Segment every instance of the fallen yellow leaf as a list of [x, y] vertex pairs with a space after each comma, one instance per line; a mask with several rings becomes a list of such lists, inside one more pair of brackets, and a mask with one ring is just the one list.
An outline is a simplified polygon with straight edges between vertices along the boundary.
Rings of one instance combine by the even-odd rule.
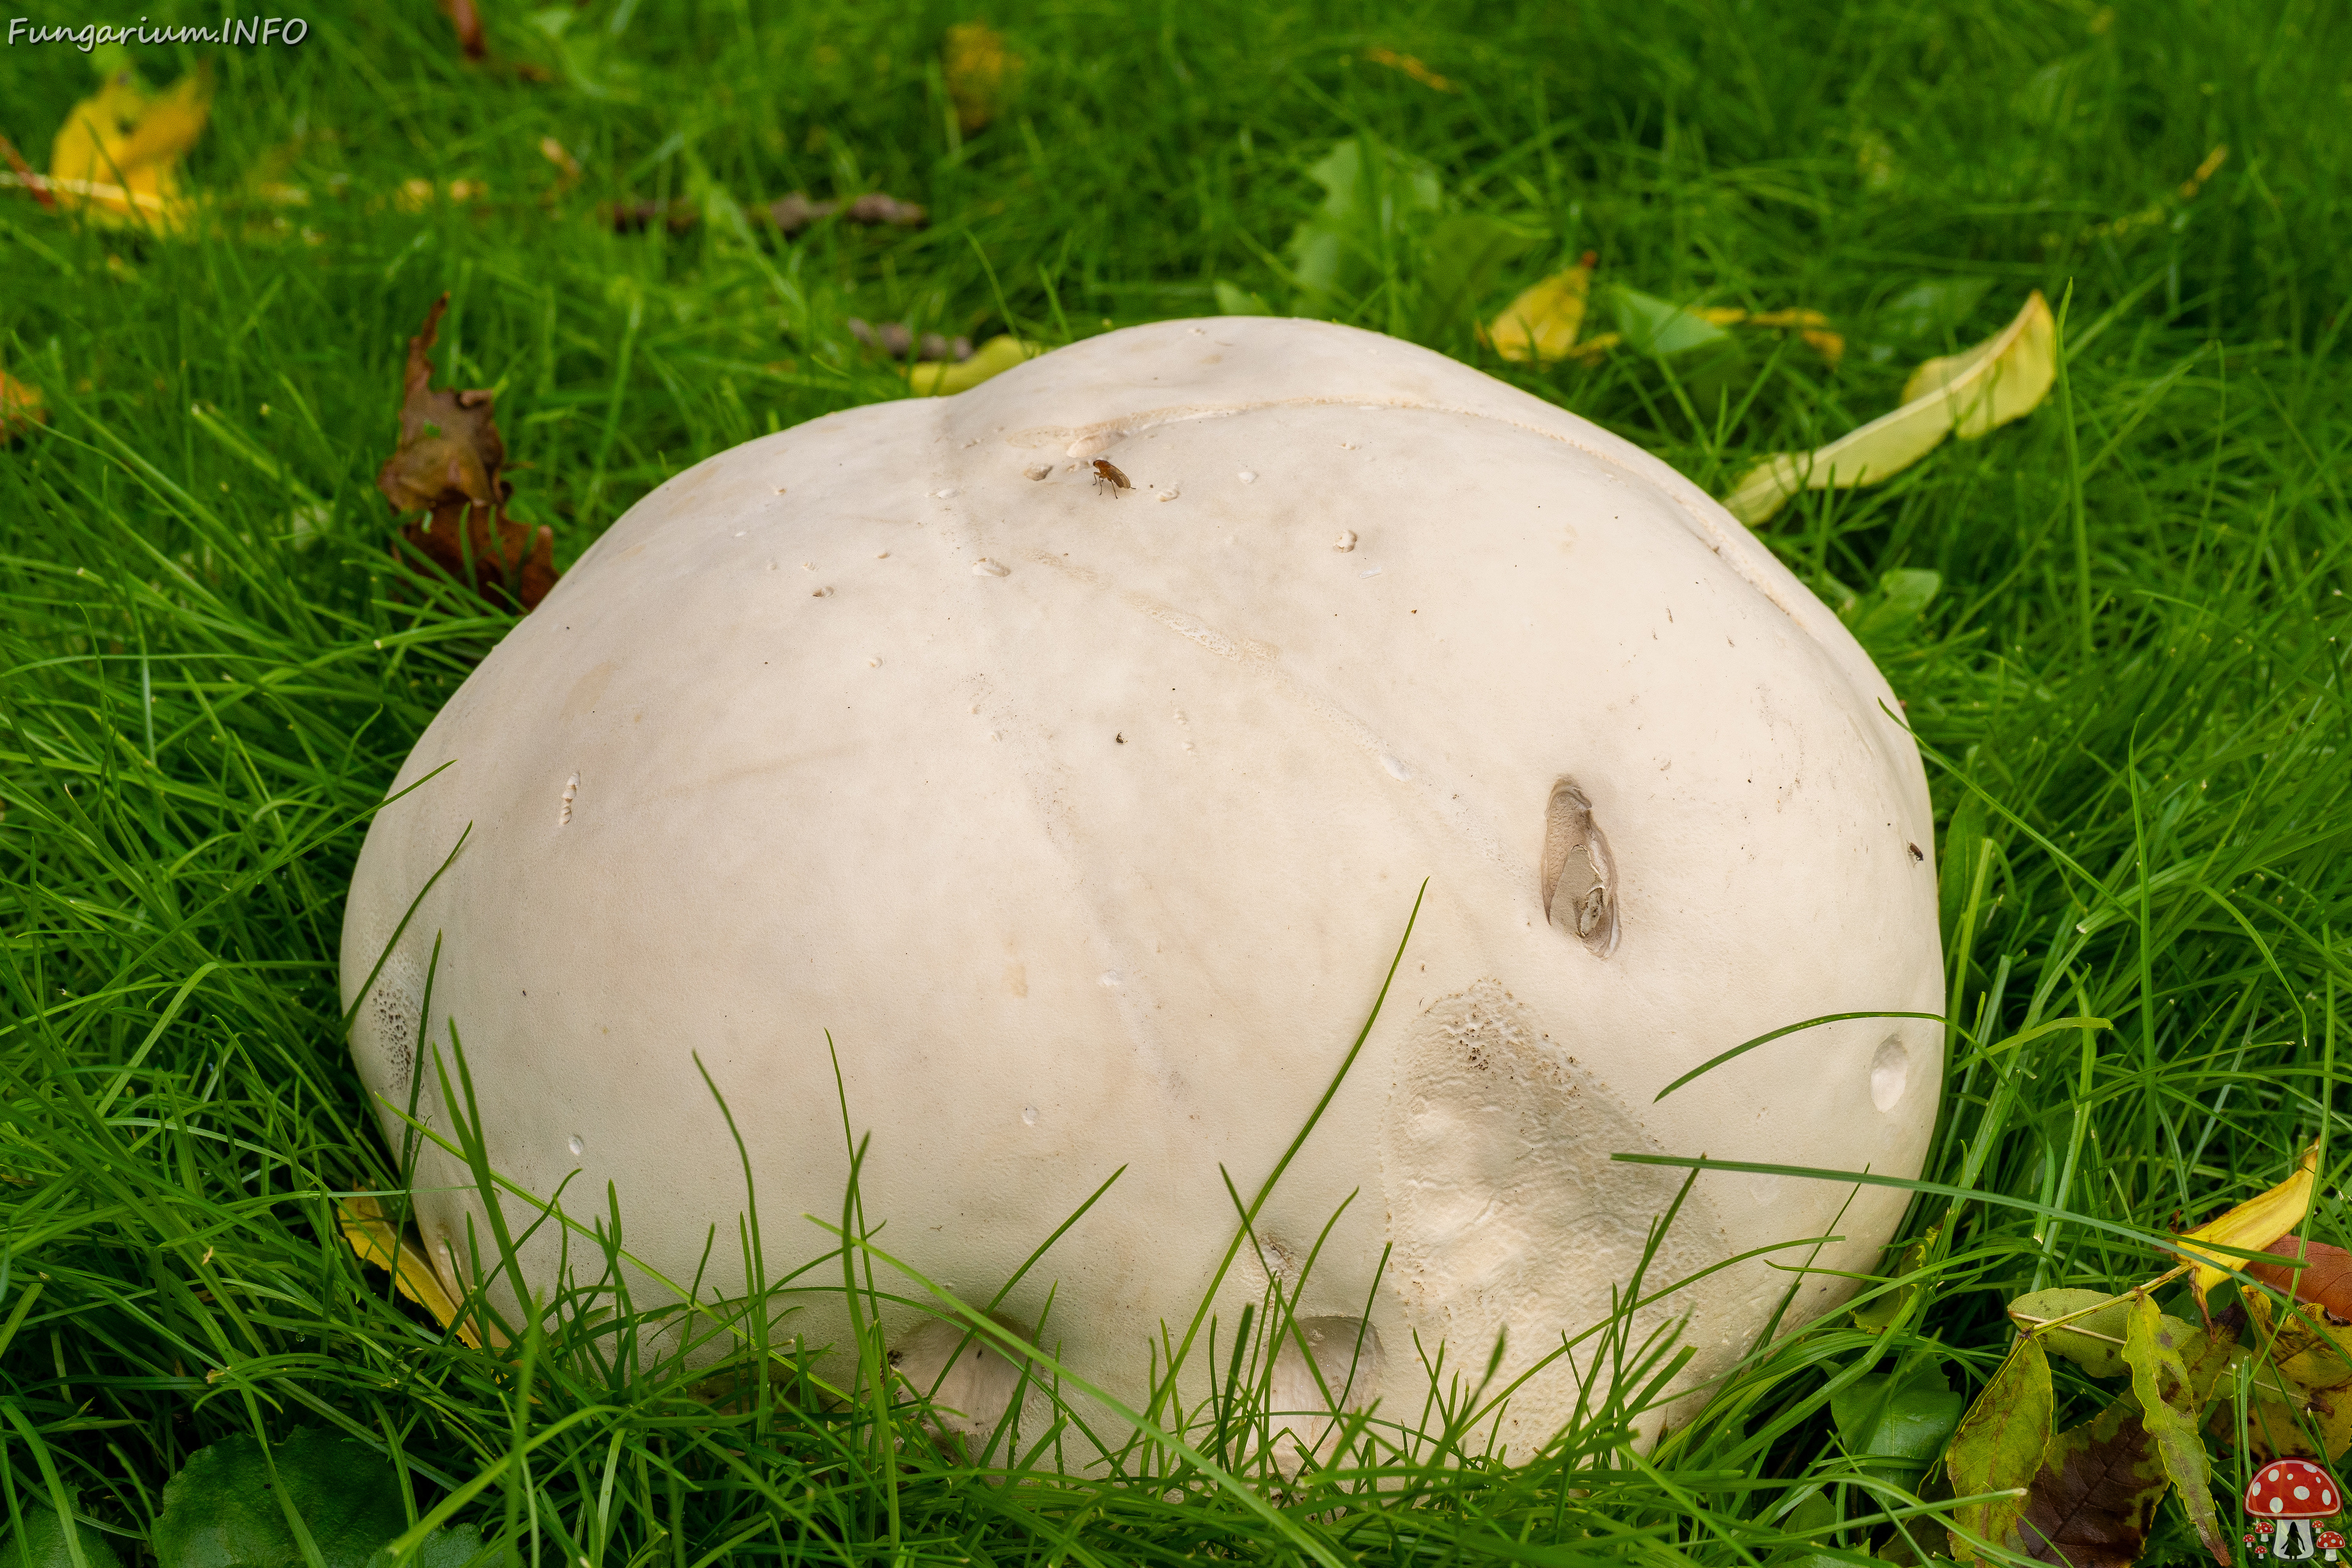
[[211, 92], [208, 72], [192, 73], [152, 98], [132, 74], [126, 71], [109, 80], [96, 94], [73, 107], [53, 142], [48, 186], [65, 207], [85, 210], [111, 226], [136, 226], [171, 234], [184, 227], [193, 207], [179, 187], [177, 164], [206, 127]]
[[1591, 265], [1580, 263], [1533, 285], [1516, 298], [1490, 324], [1479, 327], [1477, 334], [1503, 357], [1515, 363], [1552, 363], [1578, 353], [1577, 340], [1588, 308], [1591, 274]]
[[960, 130], [965, 133], [976, 132], [994, 119], [1017, 82], [1024, 65], [1023, 58], [1006, 48], [1003, 36], [982, 22], [966, 22], [949, 26], [942, 46], [942, 71], [950, 95], [956, 107]]
[[446, 1328], [454, 1324], [459, 1339], [470, 1348], [481, 1349], [482, 1338], [473, 1315], [459, 1321], [459, 1308], [422, 1248], [395, 1232], [379, 1199], [364, 1194], [341, 1202], [340, 1226], [344, 1238], [362, 1261], [393, 1274], [398, 1292], [425, 1310]]
[[1742, 325], [1798, 330], [1802, 340], [1816, 351], [1833, 368], [1841, 360], [1844, 347], [1842, 335], [1828, 330], [1828, 319], [1818, 311], [1803, 309], [1752, 312], [1735, 307], [1709, 307], [1696, 309], [1690, 312], [1715, 325]]
[[1722, 502], [1735, 516], [1752, 526], [1766, 521], [1800, 489], [1855, 487], [1882, 481], [1915, 463], [1950, 435], [1971, 440], [2032, 410], [2045, 396], [2055, 377], [2056, 327], [2044, 297], [2036, 289], [2015, 319], [1995, 336], [1960, 353], [1927, 361], [1908, 379], [1899, 408], [1808, 454], [1776, 453], [1751, 468]]
[[961, 393], [1045, 351], [1041, 344], [1024, 342], [1008, 335], [999, 335], [984, 342], [968, 358], [959, 363], [944, 362], [919, 363], [910, 365], [906, 372], [911, 390], [919, 396], [950, 395]]
[[452, 204], [459, 204], [488, 197], [489, 188], [486, 183], [466, 179], [452, 180], [445, 189], [424, 178], [412, 177], [402, 184], [394, 196], [395, 205], [404, 212], [419, 213], [444, 197]]
[[1398, 53], [1384, 47], [1374, 47], [1366, 50], [1364, 57], [1369, 61], [1398, 70], [1434, 90], [1446, 93], [1454, 89], [1448, 79], [1432, 70], [1422, 61], [1413, 56]]
[[543, 158], [557, 168], [560, 174], [554, 190], [559, 194], [569, 189], [583, 175], [583, 167], [576, 158], [553, 135], [545, 135], [539, 141], [538, 149]]
[[[2280, 1184], [2179, 1238], [2184, 1244], [2202, 1240], [2258, 1253], [2296, 1228], [2309, 1209], [2315, 1183], [2318, 1146], [2315, 1142], [2304, 1152], [2294, 1173]], [[2191, 1288], [2201, 1308], [2209, 1289], [2245, 1264], [2244, 1258], [2230, 1254], [2195, 1252], [2183, 1244], [2179, 1254], [2192, 1265]]]
[[19, 381], [0, 371], [0, 445], [30, 432], [36, 425], [47, 422], [47, 414], [42, 394], [37, 387]]

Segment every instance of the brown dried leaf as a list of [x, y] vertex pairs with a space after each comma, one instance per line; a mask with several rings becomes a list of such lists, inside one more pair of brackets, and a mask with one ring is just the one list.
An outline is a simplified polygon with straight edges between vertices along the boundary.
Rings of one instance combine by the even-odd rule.
[[865, 225], [922, 227], [928, 221], [927, 208], [919, 205], [903, 201], [883, 193], [872, 193], [856, 198], [848, 205], [845, 216], [852, 222]]
[[2015, 1548], [2030, 1557], [2066, 1568], [2128, 1568], [2143, 1550], [2155, 1509], [2169, 1483], [2154, 1442], [2128, 1397], [2114, 1403], [2091, 1421], [2055, 1436], [2043, 1467], [2032, 1480], [2017, 1526]]
[[762, 211], [768, 221], [787, 236], [793, 235], [821, 220], [839, 213], [849, 221], [861, 224], [921, 227], [928, 222], [927, 209], [920, 205], [902, 201], [881, 193], [869, 194], [845, 205], [836, 201], [812, 202], [804, 192], [793, 192], [769, 204]]
[[47, 182], [34, 172], [13, 143], [5, 136], [0, 136], [0, 159], [7, 163], [19, 186], [26, 190], [44, 206], [55, 210], [58, 205], [55, 197], [47, 187]]
[[451, 20], [462, 53], [467, 59], [481, 60], [487, 58], [488, 52], [481, 17], [474, 0], [440, 0], [440, 10]]
[[620, 234], [636, 233], [658, 225], [673, 234], [684, 233], [697, 222], [699, 215], [693, 205], [681, 197], [666, 201], [636, 200], [599, 204], [598, 220]]
[[2255, 1261], [2243, 1263], [2242, 1271], [2252, 1278], [2294, 1300], [2317, 1306], [2334, 1325], [2352, 1324], [2352, 1251], [2315, 1241], [2305, 1244], [2293, 1232], [2269, 1244], [2267, 1253], [2284, 1258], [2303, 1258], [2305, 1267], [2299, 1269]]
[[434, 304], [419, 334], [409, 341], [399, 447], [379, 472], [377, 485], [398, 515], [425, 510], [431, 515], [400, 530], [399, 539], [455, 580], [467, 584], [486, 598], [517, 604], [526, 613], [541, 601], [555, 583], [551, 528], [530, 529], [506, 517], [502, 510], [512, 487], [499, 476], [507, 454], [494, 421], [490, 391], [432, 391], [428, 353], [448, 300], [446, 294]]

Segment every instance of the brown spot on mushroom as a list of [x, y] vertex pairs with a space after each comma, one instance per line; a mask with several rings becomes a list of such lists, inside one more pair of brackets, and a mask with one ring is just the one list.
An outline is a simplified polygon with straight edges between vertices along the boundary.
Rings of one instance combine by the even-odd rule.
[[1545, 837], [1539, 871], [1539, 889], [1547, 921], [1578, 938], [1597, 956], [1605, 957], [1614, 951], [1620, 934], [1615, 868], [1605, 837], [1594, 820], [1590, 800], [1573, 781], [1564, 776], [1556, 782], [1547, 805]]
[[1915, 863], [1923, 863], [1926, 858], [1923, 849], [1915, 842], [1908, 842], [1906, 846], [1907, 851]]

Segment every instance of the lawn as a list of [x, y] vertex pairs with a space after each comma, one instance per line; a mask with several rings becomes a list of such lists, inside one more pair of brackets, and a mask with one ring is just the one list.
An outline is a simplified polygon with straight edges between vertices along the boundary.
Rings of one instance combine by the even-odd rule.
[[[208, 1445], [341, 1433], [329, 1472], [382, 1479], [395, 1526], [457, 1524], [530, 1563], [1087, 1564], [1194, 1559], [1768, 1564], [1943, 1556], [1941, 1467], [1875, 1447], [1864, 1399], [1908, 1389], [1928, 1426], [1994, 1375], [2020, 1291], [2132, 1286], [2168, 1263], [2147, 1241], [2268, 1187], [2325, 1137], [2313, 1239], [2350, 1242], [2333, 1102], [2352, 902], [2347, 585], [2352, 584], [2352, 15], [2282, 3], [1567, 5], [1018, 0], [991, 9], [613, 0], [488, 12], [481, 60], [429, 4], [320, 11], [299, 47], [0, 50], [0, 129], [37, 170], [70, 109], [126, 62], [154, 89], [205, 63], [213, 107], [179, 177], [200, 200], [174, 235], [119, 227], [0, 190], [0, 370], [39, 389], [48, 416], [0, 457], [0, 1501], [12, 1526], [61, 1501], [90, 1527], [47, 1562], [261, 1562], [149, 1542], [170, 1480]], [[1914, 1211], [1871, 1305], [1768, 1344], [1646, 1455], [1625, 1444], [1632, 1389], [1538, 1453], [1485, 1459], [1476, 1432], [1444, 1413], [1383, 1411], [1358, 1461], [1290, 1485], [1244, 1485], [1245, 1407], [1132, 1452], [1127, 1478], [991, 1479], [896, 1412], [827, 1398], [804, 1369], [739, 1357], [715, 1373], [631, 1352], [630, 1324], [577, 1319], [496, 1351], [446, 1334], [344, 1244], [335, 1196], [400, 1185], [346, 1052], [334, 965], [347, 878], [383, 786], [435, 710], [512, 622], [506, 610], [396, 563], [376, 470], [394, 447], [405, 340], [445, 290], [440, 384], [495, 388], [519, 521], [551, 527], [560, 566], [666, 477], [753, 436], [908, 390], [850, 321], [1052, 344], [1255, 298], [1422, 340], [1630, 437], [1720, 494], [1761, 454], [1811, 448], [1893, 407], [1911, 367], [1994, 332], [2038, 289], [2063, 316], [2063, 375], [2039, 410], [1867, 489], [1804, 494], [1759, 535], [1859, 630], [1903, 700], [1929, 763], [1953, 1017], [1947, 1102]], [[1543, 366], [1501, 361], [1471, 322], [1589, 251], [1596, 277], [1679, 305], [1822, 311], [1843, 354], [1767, 331], [1701, 384], [1632, 349]], [[1310, 172], [1345, 142], [1421, 194], [1352, 230], [1350, 265], [1303, 290], [1290, 238], [1325, 196]], [[1020, 61], [960, 120], [941, 47], [977, 16]], [[772, 224], [768, 205], [791, 193], [920, 203], [927, 224]], [[1519, 237], [1465, 299], [1435, 226], [1468, 214]], [[2157, 1510], [2144, 1561], [2201, 1558], [2177, 1490]], [[214, 1448], [219, 1496], [265, 1501], [258, 1455]], [[2098, 1412], [2115, 1386], [2059, 1364], [2059, 1425]], [[2252, 1460], [2210, 1443], [2225, 1521]], [[295, 1560], [333, 1566], [352, 1542], [320, 1525]], [[476, 1538], [459, 1530], [423, 1550], [454, 1566]]]

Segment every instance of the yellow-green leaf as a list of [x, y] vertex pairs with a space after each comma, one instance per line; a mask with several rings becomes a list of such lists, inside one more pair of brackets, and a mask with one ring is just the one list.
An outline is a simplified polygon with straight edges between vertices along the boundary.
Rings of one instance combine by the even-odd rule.
[[1853, 1310], [1853, 1319], [1856, 1327], [1868, 1333], [1882, 1333], [1901, 1318], [1922, 1290], [1921, 1281], [1911, 1278], [1924, 1268], [1929, 1248], [1938, 1236], [1938, 1227], [1902, 1252], [1892, 1263], [1890, 1271], [1895, 1284]]
[[2179, 1334], [2165, 1332], [2165, 1321], [2153, 1299], [2143, 1293], [2132, 1299], [2126, 1316], [2124, 1358], [2131, 1369], [2134, 1394], [2139, 1404], [2141, 1423], [2152, 1437], [2167, 1476], [2178, 1489], [2185, 1509], [2200, 1540], [2222, 1568], [2231, 1568], [2231, 1561], [2212, 1502], [2210, 1464], [2200, 1433], [2200, 1403]]
[[1045, 351], [1041, 344], [1024, 342], [1008, 335], [999, 335], [981, 345], [968, 359], [959, 363], [935, 362], [915, 363], [906, 371], [910, 387], [917, 395], [947, 395], [961, 393]]
[[[2075, 1363], [2095, 1378], [2121, 1376], [2128, 1370], [2123, 1357], [2126, 1318], [2130, 1307], [2130, 1299], [2092, 1289], [2050, 1289], [2018, 1298], [2009, 1305], [2008, 1314], [2020, 1330], [2034, 1335], [2049, 1352]], [[2056, 1327], [2043, 1327], [2063, 1318]]]
[[1580, 264], [1542, 280], [1523, 291], [1478, 333], [1505, 359], [1517, 363], [1551, 363], [1579, 353], [1578, 340], [1588, 308], [1591, 274], [1590, 267]]
[[1915, 463], [1951, 435], [1970, 440], [2037, 407], [2055, 380], [2055, 324], [2043, 296], [2037, 289], [2013, 321], [1990, 339], [1959, 354], [1927, 361], [1907, 381], [1901, 407], [1808, 454], [1776, 453], [1753, 466], [1723, 501], [1727, 510], [1751, 526], [1766, 521], [1790, 498], [1804, 489], [1851, 488], [1882, 481]]
[[[1963, 1499], [2029, 1486], [2042, 1468], [2052, 1441], [2053, 1398], [2048, 1362], [2033, 1337], [2021, 1335], [1955, 1432], [1946, 1457], [1946, 1470], [1956, 1497]], [[1969, 1538], [1999, 1542], [2007, 1540], [2021, 1515], [2023, 1499], [1995, 1498], [1962, 1503], [1954, 1509], [1951, 1542], [1954, 1556], [1963, 1562], [1976, 1562], [1976, 1549]]]
[[363, 1261], [392, 1274], [399, 1293], [418, 1306], [446, 1328], [454, 1325], [460, 1340], [471, 1348], [481, 1349], [482, 1338], [470, 1313], [461, 1322], [459, 1308], [422, 1248], [395, 1231], [379, 1199], [364, 1194], [341, 1201], [339, 1226], [347, 1243]]
[[[2294, 1173], [2280, 1184], [2180, 1237], [2182, 1244], [2205, 1241], [2256, 1254], [2295, 1229], [2308, 1211], [2315, 1181], [2318, 1145], [2315, 1142], [2302, 1155]], [[2183, 1244], [2179, 1254], [2193, 1265], [2190, 1282], [2200, 1306], [2210, 1289], [2243, 1264], [2243, 1258], [2231, 1254], [2197, 1251]]]
[[188, 74], [165, 91], [151, 96], [127, 70], [109, 80], [96, 94], [73, 106], [53, 143], [48, 187], [63, 207], [83, 209], [109, 226], [149, 227], [167, 234], [184, 229], [193, 207], [178, 185], [178, 163], [206, 128], [211, 93], [208, 73]]

